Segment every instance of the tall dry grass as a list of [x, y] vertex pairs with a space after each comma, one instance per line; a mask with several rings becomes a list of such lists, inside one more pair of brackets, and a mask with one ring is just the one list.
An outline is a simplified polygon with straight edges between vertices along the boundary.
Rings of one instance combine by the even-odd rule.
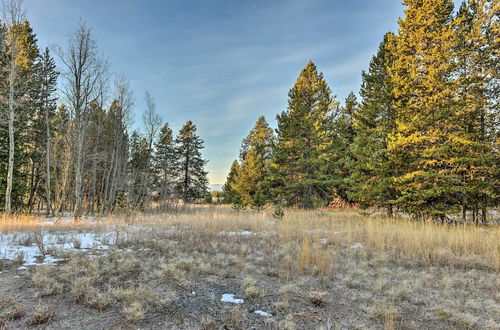
[[259, 212], [247, 210], [238, 212], [226, 206], [194, 206], [179, 212], [160, 214], [138, 214], [124, 221], [118, 217], [93, 223], [81, 222], [56, 222], [48, 225], [43, 218], [24, 216], [0, 217], [0, 233], [16, 230], [28, 231], [43, 227], [54, 229], [92, 229], [119, 230], [120, 226], [150, 226], [159, 231], [169, 228], [175, 227], [200, 231], [204, 231], [214, 239], [221, 239], [220, 233], [226, 233], [246, 231], [259, 235], [276, 234], [281, 241], [289, 244], [295, 243], [297, 247], [296, 255], [300, 269], [305, 270], [315, 266], [318, 273], [330, 272], [332, 254], [325, 251], [325, 241], [329, 247], [348, 247], [354, 244], [373, 253], [385, 253], [395, 260], [403, 259], [424, 265], [447, 265], [459, 267], [478, 267], [500, 271], [500, 227], [496, 225], [485, 227], [479, 227], [472, 225], [445, 225], [401, 219], [390, 219], [363, 215], [356, 211], [298, 210], [287, 210], [283, 220], [278, 221], [272, 217], [272, 209]]

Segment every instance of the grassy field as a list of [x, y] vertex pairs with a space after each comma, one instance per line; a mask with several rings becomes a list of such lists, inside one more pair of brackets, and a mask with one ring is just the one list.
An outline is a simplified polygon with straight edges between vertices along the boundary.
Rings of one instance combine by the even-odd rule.
[[[448, 226], [397, 219], [391, 220], [363, 215], [356, 211], [309, 211], [287, 210], [283, 220], [274, 219], [270, 210], [236, 212], [229, 207], [191, 207], [175, 214], [138, 215], [126, 220], [118, 218], [88, 219], [79, 223], [24, 217], [4, 219], [0, 224], [0, 328], [15, 329], [29, 327], [60, 329], [248, 329], [409, 329], [498, 329], [500, 322], [500, 227]], [[236, 298], [232, 302], [220, 301], [224, 298]]]

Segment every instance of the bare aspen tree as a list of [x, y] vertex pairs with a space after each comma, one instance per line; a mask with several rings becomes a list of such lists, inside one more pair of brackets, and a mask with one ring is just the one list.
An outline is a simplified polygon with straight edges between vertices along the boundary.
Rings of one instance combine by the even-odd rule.
[[148, 145], [151, 152], [153, 143], [161, 127], [161, 119], [156, 109], [156, 104], [153, 98], [149, 92], [146, 92], [145, 96], [146, 104], [146, 110], [142, 113], [143, 122], [146, 132], [146, 137], [148, 141]]
[[146, 166], [147, 166], [146, 173], [146, 177], [143, 181], [143, 186], [144, 196], [148, 196], [148, 189], [150, 182], [149, 181], [150, 176], [151, 164], [153, 152], [153, 144], [155, 139], [158, 134], [161, 127], [161, 118], [158, 113], [156, 109], [156, 104], [153, 98], [149, 92], [146, 92], [145, 95], [146, 104], [146, 108], [142, 115], [144, 127], [146, 132], [146, 137], [148, 144], [148, 156]]
[[15, 98], [18, 75], [18, 67], [16, 62], [19, 56], [20, 52], [19, 46], [17, 40], [17, 33], [14, 27], [22, 23], [25, 18], [25, 13], [22, 8], [22, 0], [4, 0], [2, 4], [3, 14], [3, 23], [6, 29], [5, 40], [7, 47], [7, 51], [3, 59], [8, 71], [7, 83], [8, 87], [7, 108], [8, 135], [9, 145], [7, 180], [5, 196], [5, 203], [4, 210], [5, 214], [10, 214], [12, 210], [11, 206], [14, 164], [15, 146], [15, 131], [16, 109], [16, 102]]
[[99, 85], [99, 78], [105, 67], [100, 60], [97, 51], [96, 43], [91, 37], [90, 29], [82, 21], [77, 30], [68, 41], [67, 50], [58, 49], [57, 52], [65, 68], [64, 76], [66, 81], [62, 92], [67, 100], [74, 127], [73, 146], [74, 158], [75, 186], [75, 194], [74, 215], [75, 219], [79, 218], [82, 214], [82, 177], [84, 157], [84, 147], [85, 131], [87, 127], [88, 119], [88, 114], [91, 102], [96, 99]]
[[[104, 128], [104, 124], [102, 116], [97, 116], [97, 128], [94, 139], [95, 139], [92, 149], [91, 160], [92, 160], [91, 171], [91, 188], [89, 194], [88, 213], [93, 214], [94, 212], [98, 197], [98, 191], [97, 186], [98, 178], [97, 174], [98, 168], [98, 162], [104, 155], [99, 154], [98, 148], [99, 149], [102, 138]], [[99, 110], [103, 109], [108, 99], [110, 90], [110, 85], [109, 83], [111, 75], [109, 73], [109, 66], [107, 61], [103, 61], [101, 73], [98, 78], [96, 93], [95, 105]]]
[[115, 82], [115, 95], [114, 101], [110, 108], [110, 116], [112, 135], [112, 145], [109, 156], [110, 160], [109, 166], [105, 182], [105, 192], [104, 194], [106, 211], [112, 211], [115, 205], [118, 192], [124, 190], [126, 181], [126, 167], [128, 159], [128, 151], [127, 130], [130, 123], [130, 115], [133, 105], [133, 98], [128, 81], [122, 76], [118, 76]]

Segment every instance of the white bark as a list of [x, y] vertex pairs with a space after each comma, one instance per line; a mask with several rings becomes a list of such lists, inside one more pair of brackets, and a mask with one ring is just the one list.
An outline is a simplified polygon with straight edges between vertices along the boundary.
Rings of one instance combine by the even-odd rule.
[[12, 211], [12, 207], [11, 203], [12, 195], [14, 160], [15, 152], [15, 121], [16, 117], [15, 113], [16, 109], [15, 98], [18, 70], [15, 62], [18, 56], [19, 52], [17, 45], [17, 37], [13, 32], [11, 28], [21, 23], [25, 19], [25, 14], [22, 8], [22, 0], [12, 0], [8, 1], [4, 0], [2, 4], [3, 6], [3, 20], [7, 27], [7, 40], [9, 48], [9, 56], [7, 60], [9, 69], [8, 86], [9, 86], [8, 99], [8, 127], [9, 149], [8, 162], [7, 179], [7, 183], [5, 195], [5, 201], [4, 212], [9, 215]]

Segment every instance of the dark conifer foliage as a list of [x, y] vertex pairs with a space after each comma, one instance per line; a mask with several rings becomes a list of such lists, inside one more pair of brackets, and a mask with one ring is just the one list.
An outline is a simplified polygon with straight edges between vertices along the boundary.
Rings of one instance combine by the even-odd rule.
[[179, 132], [175, 140], [176, 148], [178, 181], [176, 186], [176, 190], [179, 196], [185, 202], [196, 201], [205, 197], [208, 192], [208, 182], [207, 173], [204, 168], [207, 162], [202, 158], [201, 151], [204, 148], [203, 141], [196, 133], [196, 126], [191, 121], [187, 121]]
[[277, 116], [278, 127], [276, 131], [277, 141], [273, 151], [269, 174], [269, 188], [274, 199], [285, 199], [289, 205], [294, 205], [304, 208], [311, 208], [324, 205], [333, 194], [334, 176], [328, 171], [329, 165], [332, 160], [334, 143], [331, 136], [332, 114], [337, 105], [322, 73], [318, 73], [315, 64], [310, 61], [301, 72], [294, 86], [289, 92], [288, 109]]

